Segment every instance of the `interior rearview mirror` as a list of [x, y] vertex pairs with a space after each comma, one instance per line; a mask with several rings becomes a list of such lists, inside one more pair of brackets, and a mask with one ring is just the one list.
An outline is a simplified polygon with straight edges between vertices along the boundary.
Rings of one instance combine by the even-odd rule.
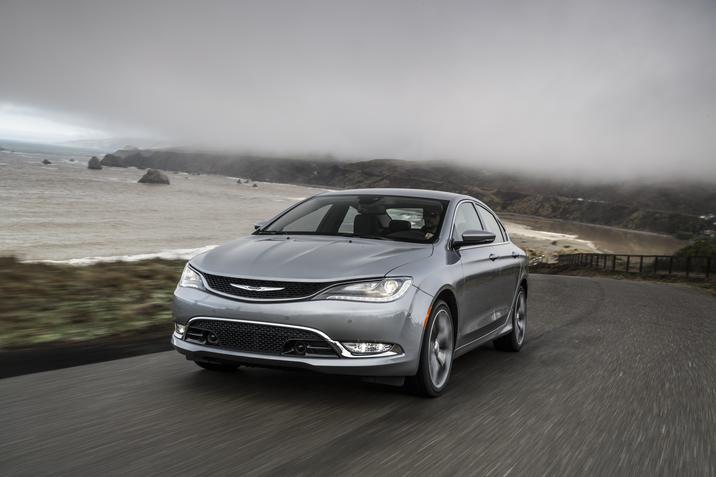
[[468, 230], [463, 233], [460, 240], [453, 240], [453, 247], [456, 249], [461, 247], [473, 245], [486, 244], [494, 242], [496, 237], [494, 233], [483, 230]]

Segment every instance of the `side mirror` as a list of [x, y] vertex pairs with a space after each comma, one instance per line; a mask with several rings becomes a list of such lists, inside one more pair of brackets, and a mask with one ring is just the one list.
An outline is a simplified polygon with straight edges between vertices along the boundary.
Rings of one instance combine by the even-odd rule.
[[265, 225], [266, 225], [267, 221], [261, 221], [254, 224], [254, 229], [255, 231], [260, 229], [261, 228]]
[[496, 237], [494, 233], [482, 230], [467, 230], [462, 235], [461, 240], [453, 240], [453, 247], [456, 249], [465, 246], [493, 243]]

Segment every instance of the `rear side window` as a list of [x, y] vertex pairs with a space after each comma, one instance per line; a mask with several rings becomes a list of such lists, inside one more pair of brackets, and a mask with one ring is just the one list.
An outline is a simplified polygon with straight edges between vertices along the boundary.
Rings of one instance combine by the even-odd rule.
[[468, 202], [463, 202], [458, 207], [455, 214], [455, 220], [454, 233], [453, 238], [461, 239], [464, 232], [471, 230], [483, 230], [483, 227], [473, 205]]
[[503, 242], [507, 240], [502, 230], [502, 228], [493, 214], [483, 207], [479, 205], [477, 205], [480, 212], [480, 215], [484, 224], [484, 230], [494, 233], [496, 238], [494, 242]]

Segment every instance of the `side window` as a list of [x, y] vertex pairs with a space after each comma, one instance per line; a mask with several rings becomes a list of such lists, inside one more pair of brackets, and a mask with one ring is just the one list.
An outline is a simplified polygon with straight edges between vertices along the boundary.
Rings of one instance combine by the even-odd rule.
[[482, 219], [485, 226], [484, 230], [494, 233], [496, 237], [495, 242], [503, 242], [507, 240], [503, 233], [500, 225], [494, 215], [484, 208], [478, 205], [480, 211], [480, 215]]
[[331, 206], [331, 203], [324, 206], [293, 221], [286, 224], [281, 230], [289, 232], [316, 232], [321, 222], [327, 213]]
[[470, 230], [482, 230], [483, 228], [476, 211], [472, 204], [468, 202], [463, 202], [458, 207], [455, 214], [455, 221], [453, 238], [461, 238], [464, 232]]

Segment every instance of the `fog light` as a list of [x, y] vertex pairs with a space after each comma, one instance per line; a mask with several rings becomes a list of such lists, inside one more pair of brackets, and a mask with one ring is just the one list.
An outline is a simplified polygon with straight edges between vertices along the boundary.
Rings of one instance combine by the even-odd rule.
[[352, 353], [362, 355], [383, 353], [391, 350], [393, 346], [392, 344], [383, 343], [363, 342], [343, 342], [342, 345]]
[[175, 323], [175, 334], [182, 338], [183, 338], [185, 332], [187, 327], [186, 326], [186, 325]]

